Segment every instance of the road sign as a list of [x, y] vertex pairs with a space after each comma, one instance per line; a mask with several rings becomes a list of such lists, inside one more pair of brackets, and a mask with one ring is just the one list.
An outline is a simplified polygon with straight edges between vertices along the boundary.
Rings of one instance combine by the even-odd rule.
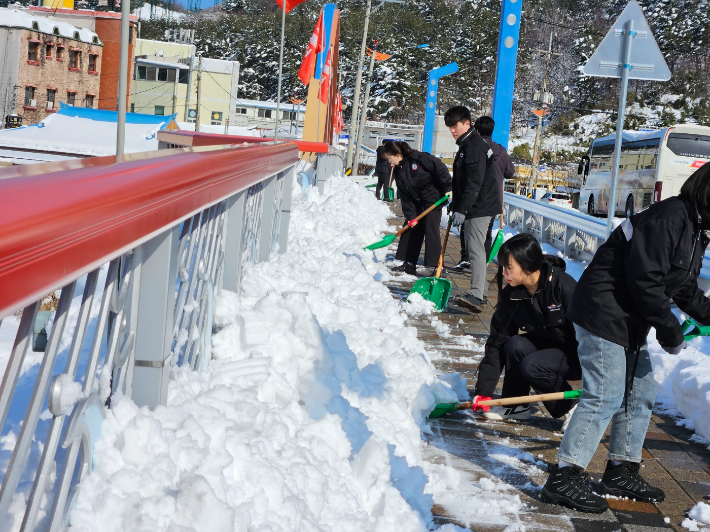
[[[591, 76], [621, 78], [624, 65], [628, 64], [628, 79], [666, 81], [671, 78], [671, 73], [661, 52], [655, 40], [638, 2], [633, 0], [626, 7], [583, 68], [583, 74]], [[630, 33], [626, 25], [632, 21], [631, 31], [632, 43], [630, 57], [628, 63], [623, 60], [625, 36]]]

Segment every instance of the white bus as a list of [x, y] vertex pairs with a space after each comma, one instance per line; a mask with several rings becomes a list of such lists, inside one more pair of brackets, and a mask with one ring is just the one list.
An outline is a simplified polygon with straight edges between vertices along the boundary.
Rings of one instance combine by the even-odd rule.
[[[629, 216], [655, 202], [678, 194], [682, 185], [689, 176], [710, 159], [710, 127], [687, 124], [683, 124], [652, 131], [624, 131], [619, 166], [619, 180], [615, 215]], [[594, 140], [586, 157], [580, 162], [578, 173], [582, 175], [582, 187], [580, 193], [579, 210], [591, 215], [608, 214], [611, 184], [611, 168], [616, 134]]]

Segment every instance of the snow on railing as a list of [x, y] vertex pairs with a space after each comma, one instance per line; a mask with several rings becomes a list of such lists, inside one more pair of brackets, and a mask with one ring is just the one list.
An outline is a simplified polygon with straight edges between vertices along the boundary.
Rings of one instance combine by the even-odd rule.
[[[505, 214], [507, 225], [515, 227], [521, 232], [533, 233], [541, 243], [547, 243], [562, 251], [566, 257], [582, 261], [589, 261], [599, 247], [606, 239], [606, 220], [581, 213], [577, 210], [551, 206], [539, 201], [506, 192], [504, 196]], [[710, 258], [706, 253], [698, 285], [710, 296]]]
[[[92, 447], [99, 435], [104, 412], [115, 394], [130, 395], [137, 404], [152, 407], [166, 403], [169, 372], [175, 364], [203, 370], [209, 362], [213, 295], [223, 287], [237, 291], [246, 265], [268, 259], [270, 253], [285, 251], [293, 180], [300, 153], [292, 142], [236, 147], [219, 146], [165, 150], [127, 156], [121, 161], [108, 157], [0, 169], [1, 224], [0, 241], [0, 368], [5, 367], [0, 392], [0, 470], [4, 474], [0, 491], [0, 526], [29, 531], [41, 522], [44, 530], [64, 530], [78, 483], [92, 468]], [[55, 312], [39, 311], [46, 294], [58, 294]]]

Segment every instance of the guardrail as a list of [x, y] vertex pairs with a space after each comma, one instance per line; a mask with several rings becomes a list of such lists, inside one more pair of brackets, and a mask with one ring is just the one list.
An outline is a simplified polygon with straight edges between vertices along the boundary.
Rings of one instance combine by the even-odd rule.
[[[310, 181], [311, 177], [315, 177], [315, 183], [322, 194], [325, 181], [332, 176], [344, 176], [344, 164], [342, 153], [336, 148], [325, 143], [295, 140], [288, 140], [296, 145], [301, 153], [300, 158], [303, 163], [302, 167], [303, 175], [299, 176], [299, 182], [303, 179]], [[274, 141], [268, 138], [232, 135], [226, 135], [187, 131], [177, 131], [161, 130], [157, 135], [160, 148], [188, 147], [230, 144], [257, 144]], [[311, 167], [315, 171], [313, 176], [310, 171]]]
[[[0, 424], [5, 443], [0, 455], [4, 475], [0, 492], [0, 515], [4, 521], [10, 508], [22, 531], [34, 530], [41, 513], [49, 517], [41, 523], [44, 531], [64, 530], [78, 483], [92, 468], [92, 447], [99, 434], [104, 411], [116, 393], [128, 395], [139, 405], [155, 406], [166, 403], [169, 372], [175, 364], [201, 370], [209, 364], [213, 295], [221, 289], [238, 290], [245, 267], [286, 249], [292, 182], [300, 155], [294, 143], [261, 143], [243, 147], [211, 146], [165, 150], [127, 156], [86, 159], [0, 170], [0, 226], [0, 332], [17, 329], [0, 388]], [[38, 316], [43, 297], [59, 290], [58, 307], [44, 330], [47, 315]], [[33, 350], [43, 352], [37, 364], [31, 359]]]
[[[508, 192], [504, 193], [505, 217], [509, 226], [516, 227], [519, 231], [534, 234], [541, 243], [547, 243], [563, 251], [564, 255], [576, 260], [590, 261], [599, 246], [606, 240], [606, 220], [587, 215], [575, 210], [551, 206], [541, 202]], [[699, 285], [710, 297], [710, 256], [706, 252], [699, 280]]]

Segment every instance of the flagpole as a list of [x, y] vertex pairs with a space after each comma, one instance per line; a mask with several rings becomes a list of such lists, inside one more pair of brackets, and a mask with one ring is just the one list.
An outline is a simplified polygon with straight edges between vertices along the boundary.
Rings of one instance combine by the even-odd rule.
[[286, 7], [286, 0], [282, 0], [282, 14], [281, 37], [280, 47], [279, 70], [277, 96], [277, 102], [275, 126], [275, 130], [274, 141], [278, 140], [279, 127], [281, 94], [282, 84], [282, 75], [283, 61], [285, 37], [285, 29]]

